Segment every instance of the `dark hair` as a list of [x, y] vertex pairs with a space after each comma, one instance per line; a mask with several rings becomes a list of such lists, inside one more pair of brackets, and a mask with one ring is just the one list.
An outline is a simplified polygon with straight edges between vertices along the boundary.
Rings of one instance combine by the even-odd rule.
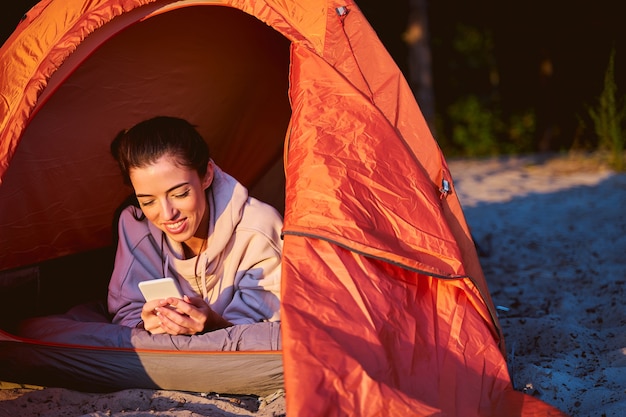
[[210, 152], [207, 144], [194, 126], [184, 119], [172, 117], [159, 116], [141, 122], [129, 129], [120, 131], [111, 144], [110, 149], [112, 155], [118, 164], [125, 184], [131, 185], [129, 173], [130, 169], [144, 167], [155, 162], [164, 155], [173, 155], [179, 164], [195, 170], [202, 179], [206, 173], [207, 167], [210, 157]]

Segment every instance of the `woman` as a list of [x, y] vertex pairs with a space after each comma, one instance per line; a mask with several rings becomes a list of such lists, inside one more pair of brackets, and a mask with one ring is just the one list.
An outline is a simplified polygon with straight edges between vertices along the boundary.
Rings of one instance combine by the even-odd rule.
[[[153, 334], [191, 335], [235, 325], [280, 319], [280, 282], [282, 242], [281, 238], [282, 218], [274, 208], [249, 196], [247, 190], [232, 177], [220, 170], [211, 159], [207, 145], [195, 128], [185, 120], [171, 117], [157, 117], [140, 123], [128, 130], [120, 132], [111, 145], [111, 152], [118, 163], [125, 183], [132, 186], [136, 202], [121, 211], [118, 226], [119, 237], [114, 269], [109, 286], [108, 307], [115, 323], [133, 327], [141, 327]], [[177, 280], [184, 296], [145, 302], [138, 286], [139, 282], [168, 276]]]

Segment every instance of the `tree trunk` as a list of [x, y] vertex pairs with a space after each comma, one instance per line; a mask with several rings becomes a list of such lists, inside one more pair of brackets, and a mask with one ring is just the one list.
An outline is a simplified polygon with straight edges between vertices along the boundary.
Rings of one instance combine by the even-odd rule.
[[433, 88], [431, 54], [428, 21], [428, 0], [409, 0], [409, 16], [407, 29], [403, 37], [409, 48], [409, 83], [424, 116], [432, 131], [434, 127], [435, 117], [435, 101]]

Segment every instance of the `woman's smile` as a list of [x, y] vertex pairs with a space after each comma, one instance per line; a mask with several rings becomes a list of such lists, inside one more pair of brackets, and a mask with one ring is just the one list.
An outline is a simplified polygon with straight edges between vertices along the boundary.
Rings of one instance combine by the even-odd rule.
[[177, 234], [183, 232], [185, 228], [186, 224], [186, 219], [182, 219], [175, 222], [163, 222], [164, 226], [169, 232], [173, 234]]

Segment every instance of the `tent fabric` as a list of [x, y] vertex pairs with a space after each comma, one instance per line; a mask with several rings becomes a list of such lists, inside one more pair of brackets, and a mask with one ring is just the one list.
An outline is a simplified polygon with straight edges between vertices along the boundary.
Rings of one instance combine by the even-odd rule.
[[[0, 50], [0, 270], [17, 277], [22, 269], [74, 254], [106, 247], [111, 244], [111, 213], [127, 193], [107, 149], [116, 132], [148, 117], [165, 113], [190, 119], [207, 139], [218, 165], [285, 211], [284, 238], [282, 352], [288, 416], [388, 415], [507, 416], [562, 415], [557, 409], [513, 389], [507, 367], [501, 328], [444, 156], [432, 136], [407, 83], [354, 1], [318, 0], [155, 0], [43, 0], [29, 12]], [[92, 356], [106, 376], [98, 383], [114, 386], [120, 374], [128, 384], [151, 387], [154, 379], [145, 375], [159, 364], [180, 357], [189, 370], [215, 367], [224, 356], [209, 352], [104, 348], [100, 346], [55, 344], [22, 339], [0, 331], [0, 352], [5, 363], [13, 359], [50, 364], [48, 382], [69, 383], [77, 372], [87, 379], [96, 375], [96, 369], [69, 359], [71, 351]], [[276, 358], [276, 352], [236, 352], [259, 366]], [[136, 379], [114, 362], [119, 355], [131, 355], [130, 369], [144, 369]], [[167, 369], [162, 370], [159, 387], [168, 386]]]

